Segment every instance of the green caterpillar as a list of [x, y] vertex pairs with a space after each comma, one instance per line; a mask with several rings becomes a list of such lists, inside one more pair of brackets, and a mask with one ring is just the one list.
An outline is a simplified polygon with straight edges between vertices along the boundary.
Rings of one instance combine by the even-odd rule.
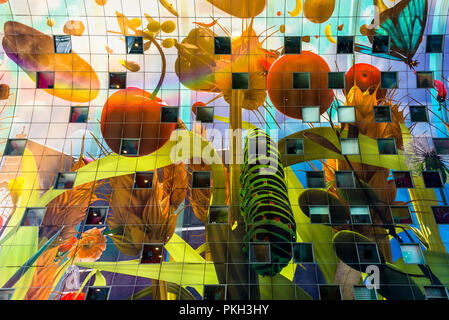
[[[244, 162], [240, 179], [241, 185], [240, 195], [241, 201], [241, 209], [245, 221], [246, 229], [245, 244], [243, 250], [249, 255], [249, 244], [270, 243], [270, 259], [265, 263], [252, 263], [251, 267], [261, 276], [272, 276], [278, 273], [288, 264], [292, 257], [292, 242], [296, 242], [296, 226], [293, 216], [284, 177], [284, 172], [279, 152], [275, 143], [265, 132], [259, 129], [249, 131], [245, 141], [244, 156]], [[250, 146], [257, 146], [255, 151], [249, 152]], [[266, 147], [257, 148], [261, 144]], [[257, 149], [263, 149], [264, 153]]]

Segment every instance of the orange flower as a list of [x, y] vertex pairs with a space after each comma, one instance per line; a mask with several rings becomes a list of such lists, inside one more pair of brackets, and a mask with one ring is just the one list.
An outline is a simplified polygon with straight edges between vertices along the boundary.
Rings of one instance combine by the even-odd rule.
[[82, 234], [77, 246], [69, 253], [68, 257], [71, 258], [76, 254], [75, 261], [92, 262], [98, 260], [103, 252], [106, 248], [106, 238], [101, 233], [104, 229], [93, 228], [87, 231]]

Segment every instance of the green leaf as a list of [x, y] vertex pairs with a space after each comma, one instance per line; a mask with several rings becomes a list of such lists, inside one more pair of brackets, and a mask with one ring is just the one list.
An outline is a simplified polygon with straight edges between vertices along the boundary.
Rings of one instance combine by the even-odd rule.
[[[193, 294], [184, 288], [178, 285], [172, 283], [166, 282], [165, 282], [167, 289], [168, 292], [174, 294], [178, 298], [180, 298], [180, 300], [197, 300]], [[152, 296], [154, 287], [150, 286], [142, 290], [127, 298], [126, 300], [139, 300], [148, 296]]]
[[296, 285], [291, 281], [279, 274], [271, 277], [267, 276], [265, 277], [259, 276], [260, 299], [263, 300], [313, 300], [311, 296], [300, 287]]

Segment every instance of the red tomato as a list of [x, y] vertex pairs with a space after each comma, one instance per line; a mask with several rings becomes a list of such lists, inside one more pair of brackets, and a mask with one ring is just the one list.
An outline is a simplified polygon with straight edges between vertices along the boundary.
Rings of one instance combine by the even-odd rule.
[[191, 108], [193, 113], [196, 115], [197, 106], [198, 107], [202, 107], [206, 106], [205, 103], [204, 103], [200, 101], [196, 102], [192, 105], [192, 107]]
[[[353, 87], [354, 83], [354, 67], [355, 69], [356, 85], [364, 92], [369, 89], [371, 95], [380, 83], [381, 79], [381, 71], [372, 65], [364, 63], [358, 63], [349, 69], [345, 76], [345, 89], [347, 93]], [[386, 93], [386, 89], [379, 89], [376, 95], [377, 99], [381, 99], [385, 97]]]

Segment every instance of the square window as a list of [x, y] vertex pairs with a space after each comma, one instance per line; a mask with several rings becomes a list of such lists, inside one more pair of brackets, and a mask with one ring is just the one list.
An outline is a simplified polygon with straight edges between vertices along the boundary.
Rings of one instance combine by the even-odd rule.
[[214, 51], [216, 55], [227, 55], [231, 54], [231, 49], [232, 47], [231, 42], [231, 38], [229, 37], [214, 37]]
[[410, 210], [408, 206], [391, 206], [390, 209], [392, 217], [393, 220], [395, 224], [413, 224], [412, 216]]
[[374, 118], [375, 122], [380, 122], [378, 123], [385, 122], [391, 122], [392, 120], [391, 110], [390, 106], [375, 106], [373, 107], [374, 113]]
[[378, 300], [377, 293], [376, 289], [374, 288], [370, 289], [364, 285], [355, 285], [353, 288], [354, 296], [354, 300]]
[[388, 138], [384, 139], [377, 139], [378, 144], [378, 148], [379, 154], [384, 155], [392, 155], [397, 154], [396, 144], [395, 143], [395, 139], [393, 138]]
[[71, 36], [69, 35], [56, 35], [54, 36], [53, 36], [55, 53], [67, 54], [72, 53]]
[[134, 189], [142, 188], [147, 189], [151, 189], [153, 184], [154, 176], [154, 172], [137, 172], [135, 173], [134, 184]]
[[354, 175], [352, 171], [337, 171], [335, 172], [336, 186], [338, 188], [355, 188], [354, 177]]
[[286, 154], [289, 155], [303, 155], [304, 153], [304, 140], [301, 138], [297, 138], [299, 139], [286, 139]]
[[293, 89], [309, 89], [310, 87], [310, 73], [308, 72], [293, 72]]
[[438, 171], [422, 171], [422, 174], [424, 182], [426, 188], [443, 188], [443, 184], [440, 172]]
[[268, 243], [251, 243], [250, 246], [250, 253], [249, 255], [250, 263], [271, 263], [270, 244]]
[[293, 263], [314, 263], [313, 248], [312, 243], [294, 243], [292, 249]]
[[381, 88], [384, 89], [393, 89], [398, 87], [397, 74], [396, 72], [381, 72]]
[[192, 175], [192, 188], [210, 188], [211, 186], [211, 172], [209, 171], [194, 171]]
[[85, 225], [104, 225], [109, 209], [108, 207], [101, 207], [93, 206], [88, 208], [87, 217], [86, 215]]
[[11, 300], [14, 294], [15, 290], [14, 288], [0, 288], [0, 301], [3, 300]]
[[284, 53], [287, 54], [301, 54], [301, 37], [299, 36], [287, 36], [285, 37], [284, 38]]
[[136, 156], [140, 153], [139, 152], [140, 139], [121, 139], [120, 155], [132, 156]]
[[305, 123], [309, 122], [312, 123], [316, 123], [320, 122], [320, 111], [319, 107], [303, 107], [301, 108], [302, 114], [302, 121]]
[[320, 300], [326, 301], [327, 300], [342, 300], [341, 294], [340, 287], [339, 285], [319, 285]]
[[109, 293], [110, 289], [109, 287], [89, 287], [87, 291], [86, 297], [85, 300], [108, 300]]
[[159, 244], [144, 244], [143, 246], [140, 263], [143, 264], [157, 263], [155, 264], [162, 263], [163, 259], [164, 252], [163, 248], [163, 244], [157, 243]]
[[400, 247], [404, 263], [407, 264], [425, 264], [424, 256], [423, 255], [420, 247], [419, 244], [408, 244], [400, 243]]
[[179, 108], [177, 107], [161, 107], [161, 122], [166, 123], [177, 123], [178, 121], [178, 114]]
[[433, 79], [434, 81], [433, 72], [423, 72], [417, 71], [416, 74], [417, 84], [417, 88], [433, 88], [434, 86]]
[[437, 207], [432, 207], [432, 211], [436, 222], [438, 224], [449, 224], [449, 207], [447, 206], [435, 206]]
[[245, 90], [249, 89], [249, 73], [243, 72], [239, 72], [241, 73], [232, 73], [232, 89], [240, 89]]
[[350, 207], [350, 211], [351, 221], [354, 224], [371, 224], [371, 219], [369, 207], [365, 206], [352, 206], [354, 207]]
[[377, 246], [376, 244], [364, 243], [357, 243], [357, 249], [360, 263], [363, 264], [379, 264], [380, 262], [380, 258], [378, 253]]
[[36, 88], [41, 89], [52, 89], [54, 88], [55, 78], [55, 73], [53, 72], [37, 72], [36, 81]]
[[144, 54], [143, 37], [135, 36], [134, 36], [126, 36], [126, 41], [127, 53], [130, 54]]
[[389, 53], [389, 46], [390, 40], [389, 36], [374, 36], [373, 39], [372, 48], [372, 52], [375, 53]]
[[21, 222], [21, 226], [39, 226], [41, 225], [44, 218], [46, 212], [46, 208], [26, 208], [26, 210], [23, 217]]
[[433, 142], [435, 147], [435, 149], [438, 155], [449, 155], [449, 139], [445, 138], [433, 138]]
[[343, 138], [340, 140], [341, 146], [341, 150], [343, 155], [356, 155], [360, 154], [358, 139], [356, 138]]
[[109, 89], [125, 89], [126, 87], [126, 73], [124, 72], [113, 72], [109, 74]]
[[325, 180], [325, 176], [323, 171], [308, 171], [307, 173], [306, 171], [307, 184], [307, 188], [325, 188], [326, 186]]
[[22, 156], [24, 152], [26, 145], [27, 139], [9, 139], [7, 142], [3, 155], [6, 156]]
[[338, 121], [341, 123], [352, 123], [356, 122], [356, 118], [355, 107], [351, 106], [339, 106], [338, 109]]
[[71, 109], [70, 117], [69, 122], [74, 123], [86, 123], [88, 119], [89, 108], [87, 107], [72, 106]]
[[429, 53], [442, 53], [443, 51], [443, 43], [444, 39], [443, 35], [427, 35], [426, 46], [426, 52]]
[[426, 296], [426, 300], [448, 300], [448, 297], [446, 289], [444, 286], [424, 286], [424, 292]]
[[203, 300], [225, 300], [226, 298], [226, 286], [224, 285], [204, 285], [204, 291]]
[[354, 37], [352, 36], [338, 36], [337, 39], [337, 54], [352, 54], [354, 50]]
[[200, 121], [204, 123], [212, 123], [214, 119], [214, 107], [208, 107], [204, 106], [202, 107], [198, 107], [196, 113], [196, 121]]
[[343, 72], [329, 72], [328, 75], [328, 88], [331, 89], [343, 89], [345, 86], [345, 73]]
[[409, 171], [396, 171], [394, 172], [393, 173], [393, 177], [397, 188], [413, 188], [413, 183], [412, 178]]
[[210, 206], [208, 218], [209, 220], [209, 224], [226, 224], [228, 223], [229, 213], [229, 207], [227, 206]]
[[427, 107], [425, 106], [410, 106], [410, 113], [411, 121], [416, 122], [428, 122], [428, 116]]
[[76, 176], [76, 172], [59, 172], [56, 181], [54, 189], [71, 189], [74, 187]]
[[330, 223], [330, 216], [329, 207], [327, 206], [310, 206], [309, 209], [310, 215], [310, 219], [311, 223], [326, 224]]

